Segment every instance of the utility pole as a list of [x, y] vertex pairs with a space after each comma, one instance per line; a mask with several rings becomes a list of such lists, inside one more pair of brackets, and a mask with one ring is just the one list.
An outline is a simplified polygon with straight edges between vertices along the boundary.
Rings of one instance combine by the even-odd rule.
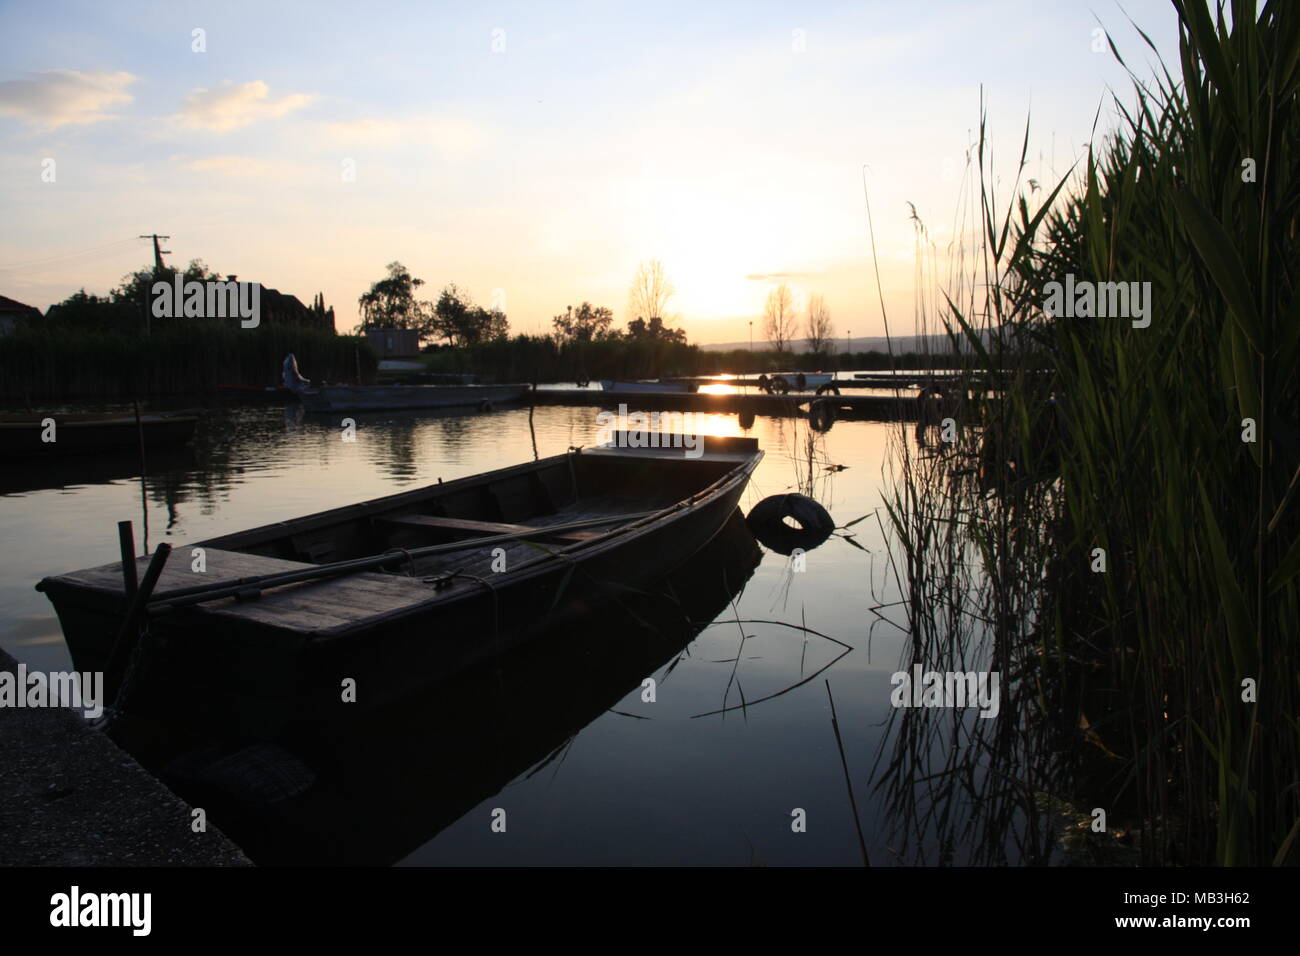
[[138, 236], [140, 238], [151, 239], [153, 243], [154, 256], [155, 260], [155, 273], [161, 272], [164, 268], [164, 264], [162, 258], [162, 254], [171, 254], [170, 250], [161, 250], [159, 241], [172, 238], [166, 235], [150, 234]]
[[[161, 250], [159, 240], [170, 239], [170, 236], [154, 234], [140, 235], [139, 238], [152, 239], [155, 263], [154, 271], [155, 279], [161, 274], [164, 268], [162, 254], [170, 254], [171, 250]], [[143, 302], [146, 324], [146, 334], [151, 336], [151, 318], [147, 295]]]

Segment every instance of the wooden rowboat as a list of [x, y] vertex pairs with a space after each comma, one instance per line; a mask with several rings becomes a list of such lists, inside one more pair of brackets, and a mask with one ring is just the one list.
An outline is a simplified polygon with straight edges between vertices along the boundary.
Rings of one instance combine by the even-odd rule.
[[521, 400], [529, 390], [529, 385], [472, 385], [450, 386], [441, 385], [327, 386], [302, 391], [297, 394], [307, 411], [338, 411], [402, 409], [448, 407], [485, 407]]
[[0, 415], [0, 454], [29, 456], [81, 454], [95, 454], [109, 451], [138, 450], [142, 439], [146, 448], [183, 445], [192, 438], [198, 419], [196, 415], [153, 413], [142, 414], [138, 419], [130, 412], [60, 413], [13, 415]]
[[[260, 734], [272, 733], [294, 720], [344, 718], [352, 704], [342, 698], [350, 680], [358, 705], [386, 702], [447, 678], [627, 589], [670, 572], [710, 541], [730, 516], [762, 454], [755, 439], [700, 437], [701, 445], [691, 452], [654, 434], [658, 447], [639, 447], [617, 432], [612, 443], [183, 546], [158, 580], [148, 610], [147, 681], [134, 674], [128, 709], [165, 713], [178, 708]], [[129, 603], [120, 563], [45, 578], [37, 587], [52, 600], [78, 670], [103, 670], [110, 700], [122, 676], [108, 665], [124, 658], [112, 651]], [[203, 569], [197, 572], [194, 548], [202, 548]], [[139, 559], [136, 570], [143, 581], [146, 559]]]

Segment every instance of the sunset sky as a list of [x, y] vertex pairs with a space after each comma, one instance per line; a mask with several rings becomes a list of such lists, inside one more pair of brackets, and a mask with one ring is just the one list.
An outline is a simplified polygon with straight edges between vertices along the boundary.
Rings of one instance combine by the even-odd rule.
[[[914, 253], [907, 201], [913, 201], [937, 243], [947, 243], [984, 84], [998, 169], [1009, 187], [1027, 115], [1033, 114], [1029, 176], [1046, 183], [1060, 176], [1088, 142], [1099, 105], [1102, 130], [1112, 122], [1107, 89], [1127, 94], [1129, 82], [1109, 52], [1093, 53], [1094, 31], [1101, 24], [1140, 73], [1152, 58], [1124, 14], [1149, 33], [1174, 68], [1177, 21], [1167, 0], [1115, 2], [946, 2], [894, 3], [415, 4], [199, 3], [1, 3], [0, 17], [0, 293], [43, 309], [82, 287], [101, 294], [152, 256], [140, 233], [169, 233], [172, 264], [199, 257], [216, 269], [309, 299], [322, 290], [342, 332], [357, 323], [356, 299], [393, 259], [427, 281], [427, 297], [454, 281], [484, 305], [503, 298], [513, 331], [548, 332], [551, 316], [584, 299], [613, 308], [618, 324], [626, 322], [627, 289], [638, 262], [658, 257], [678, 291], [671, 306], [693, 342], [744, 341], [774, 283], [825, 296], [839, 337], [883, 334], [870, 260], [862, 181], [865, 164], [887, 303], [894, 332], [911, 332]], [[206, 52], [193, 51], [195, 28], [205, 31]]]

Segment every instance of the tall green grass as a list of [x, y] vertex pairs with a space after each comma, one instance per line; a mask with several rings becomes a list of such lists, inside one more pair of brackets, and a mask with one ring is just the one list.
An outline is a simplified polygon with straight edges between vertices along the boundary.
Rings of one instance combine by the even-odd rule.
[[[919, 656], [937, 652], [971, 620], [998, 660], [1038, 687], [1011, 716], [1022, 732], [1045, 721], [1075, 738], [1085, 754], [1071, 795], [1133, 829], [1145, 863], [1265, 865], [1300, 861], [1300, 544], [1300, 251], [1296, 239], [1300, 204], [1300, 19], [1283, 3], [1234, 2], [1228, 7], [1173, 0], [1180, 27], [1180, 76], [1136, 77], [1129, 104], [1116, 100], [1123, 124], [1053, 191], [1031, 206], [1032, 191], [1019, 189], [1004, 207], [995, 194], [981, 126], [974, 222], [978, 257], [948, 290], [940, 317], [963, 347], [975, 413], [985, 424], [924, 459], [904, 448], [890, 522], [909, 564], [900, 570]], [[1150, 327], [1136, 329], [1128, 318], [1050, 318], [1044, 315], [1045, 286], [1069, 274], [1086, 281], [1150, 282], [1154, 306]], [[969, 588], [943, 591], [943, 563], [971, 559], [981, 571]], [[1105, 573], [1094, 570], [1096, 548], [1105, 551]], [[1243, 441], [1247, 419], [1254, 422], [1254, 441]], [[1021, 789], [1048, 788], [1046, 776]]]

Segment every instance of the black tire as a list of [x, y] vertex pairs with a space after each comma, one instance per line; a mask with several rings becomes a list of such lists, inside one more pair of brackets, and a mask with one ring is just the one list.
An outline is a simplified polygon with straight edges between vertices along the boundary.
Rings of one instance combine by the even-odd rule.
[[836, 421], [838, 412], [836, 406], [828, 400], [818, 400], [811, 403], [808, 414], [810, 426], [816, 431], [822, 433], [828, 432]]
[[837, 396], [841, 394], [837, 385], [833, 382], [824, 384], [816, 389], [816, 395], [833, 394]]
[[[804, 495], [791, 493], [771, 496], [760, 501], [747, 515], [746, 521], [751, 531], [760, 542], [774, 552], [788, 556], [797, 548], [807, 552], [821, 545], [835, 529], [834, 519], [819, 503]], [[787, 517], [798, 523], [800, 527], [794, 528], [784, 522]]]

